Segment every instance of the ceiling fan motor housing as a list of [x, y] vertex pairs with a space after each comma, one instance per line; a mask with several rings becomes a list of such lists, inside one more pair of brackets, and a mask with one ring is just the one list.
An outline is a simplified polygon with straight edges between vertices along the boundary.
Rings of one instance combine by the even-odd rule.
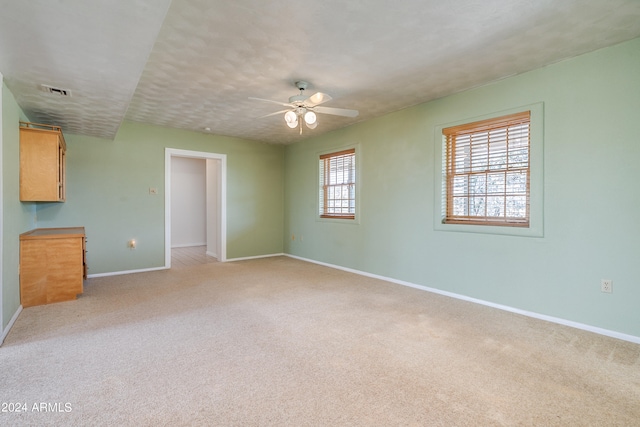
[[296, 95], [289, 98], [289, 103], [294, 104], [301, 103], [305, 101], [308, 97], [304, 95], [300, 94], [301, 95]]

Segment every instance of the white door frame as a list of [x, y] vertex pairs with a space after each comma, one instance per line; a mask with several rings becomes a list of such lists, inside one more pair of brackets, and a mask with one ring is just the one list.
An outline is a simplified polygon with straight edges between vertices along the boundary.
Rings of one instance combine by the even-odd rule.
[[222, 262], [226, 262], [226, 181], [227, 169], [226, 154], [222, 154], [169, 148], [165, 148], [165, 268], [171, 268], [171, 157], [180, 157], [204, 159], [212, 159], [221, 161], [219, 166], [217, 179], [219, 187], [217, 207], [218, 211], [216, 216], [219, 223], [218, 244], [219, 249], [218, 260]]

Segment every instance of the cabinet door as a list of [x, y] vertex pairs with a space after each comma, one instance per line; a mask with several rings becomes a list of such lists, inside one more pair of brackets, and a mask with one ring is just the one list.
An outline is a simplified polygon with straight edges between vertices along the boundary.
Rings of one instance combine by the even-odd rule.
[[21, 304], [24, 308], [48, 303], [47, 302], [47, 264], [43, 254], [44, 247], [41, 240], [31, 240], [20, 242], [20, 296]]
[[21, 304], [25, 307], [75, 299], [77, 295], [83, 293], [83, 277], [84, 273], [83, 258], [83, 238], [73, 238], [41, 239], [26, 240], [21, 242], [20, 251], [20, 274]]
[[83, 259], [83, 246], [81, 238], [69, 238], [67, 239], [51, 239], [47, 244], [46, 252], [48, 267], [48, 272], [47, 303], [66, 301], [71, 299], [75, 299], [77, 295], [83, 293], [83, 278], [84, 274]]
[[20, 201], [65, 201], [65, 146], [60, 137], [60, 132], [29, 128], [20, 128]]

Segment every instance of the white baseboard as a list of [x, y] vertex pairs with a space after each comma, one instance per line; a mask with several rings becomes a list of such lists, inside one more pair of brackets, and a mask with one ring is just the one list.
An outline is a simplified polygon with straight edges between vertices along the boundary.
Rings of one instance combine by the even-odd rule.
[[6, 337], [16, 321], [19, 315], [23, 309], [22, 305], [20, 305], [12, 317], [7, 326], [4, 330], [3, 329], [2, 335], [0, 338], [0, 346], [3, 344]]
[[103, 273], [91, 274], [86, 277], [88, 278], [93, 278], [119, 275], [130, 274], [145, 272], [155, 271], [168, 269], [168, 267], [165, 266], [161, 267], [151, 268], [134, 270], [120, 271]]
[[[170, 267], [165, 266], [159, 267], [133, 270], [110, 272], [104, 273], [90, 274], [86, 277], [89, 279], [94, 278], [112, 276], [130, 274], [162, 270], [170, 269]], [[263, 258], [280, 256], [284, 256], [284, 253], [277, 253], [275, 254], [271, 254], [255, 256], [238, 258], [228, 259], [225, 262], [239, 261], [244, 260], [256, 259]], [[216, 258], [218, 257], [207, 252], [207, 254]]]
[[206, 242], [202, 243], [192, 243], [182, 244], [172, 245], [171, 248], [176, 248], [195, 247], [206, 246]]
[[214, 253], [209, 251], [206, 251], [205, 253], [206, 255], [217, 259], [218, 258], [217, 254]]
[[508, 306], [474, 298], [459, 294], [428, 287], [396, 279], [378, 275], [362, 271], [309, 259], [289, 254], [283, 255], [300, 260], [333, 268], [365, 276], [390, 282], [462, 300], [483, 305], [502, 310], [558, 324], [575, 328], [618, 339], [638, 344], [640, 344], [640, 337], [626, 334], [572, 321], [564, 319], [528, 311]]
[[277, 253], [273, 254], [269, 254], [256, 256], [246, 257], [227, 259], [226, 262], [238, 261], [256, 259], [274, 257], [280, 256], [284, 256], [287, 254], [281, 253]]

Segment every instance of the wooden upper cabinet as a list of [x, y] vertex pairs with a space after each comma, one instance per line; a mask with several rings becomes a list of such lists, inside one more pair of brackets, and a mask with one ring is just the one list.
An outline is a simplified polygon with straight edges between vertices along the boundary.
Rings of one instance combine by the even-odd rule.
[[64, 202], [66, 197], [65, 189], [66, 145], [61, 128], [57, 126], [44, 125], [24, 122], [20, 122], [20, 201], [53, 202]]

